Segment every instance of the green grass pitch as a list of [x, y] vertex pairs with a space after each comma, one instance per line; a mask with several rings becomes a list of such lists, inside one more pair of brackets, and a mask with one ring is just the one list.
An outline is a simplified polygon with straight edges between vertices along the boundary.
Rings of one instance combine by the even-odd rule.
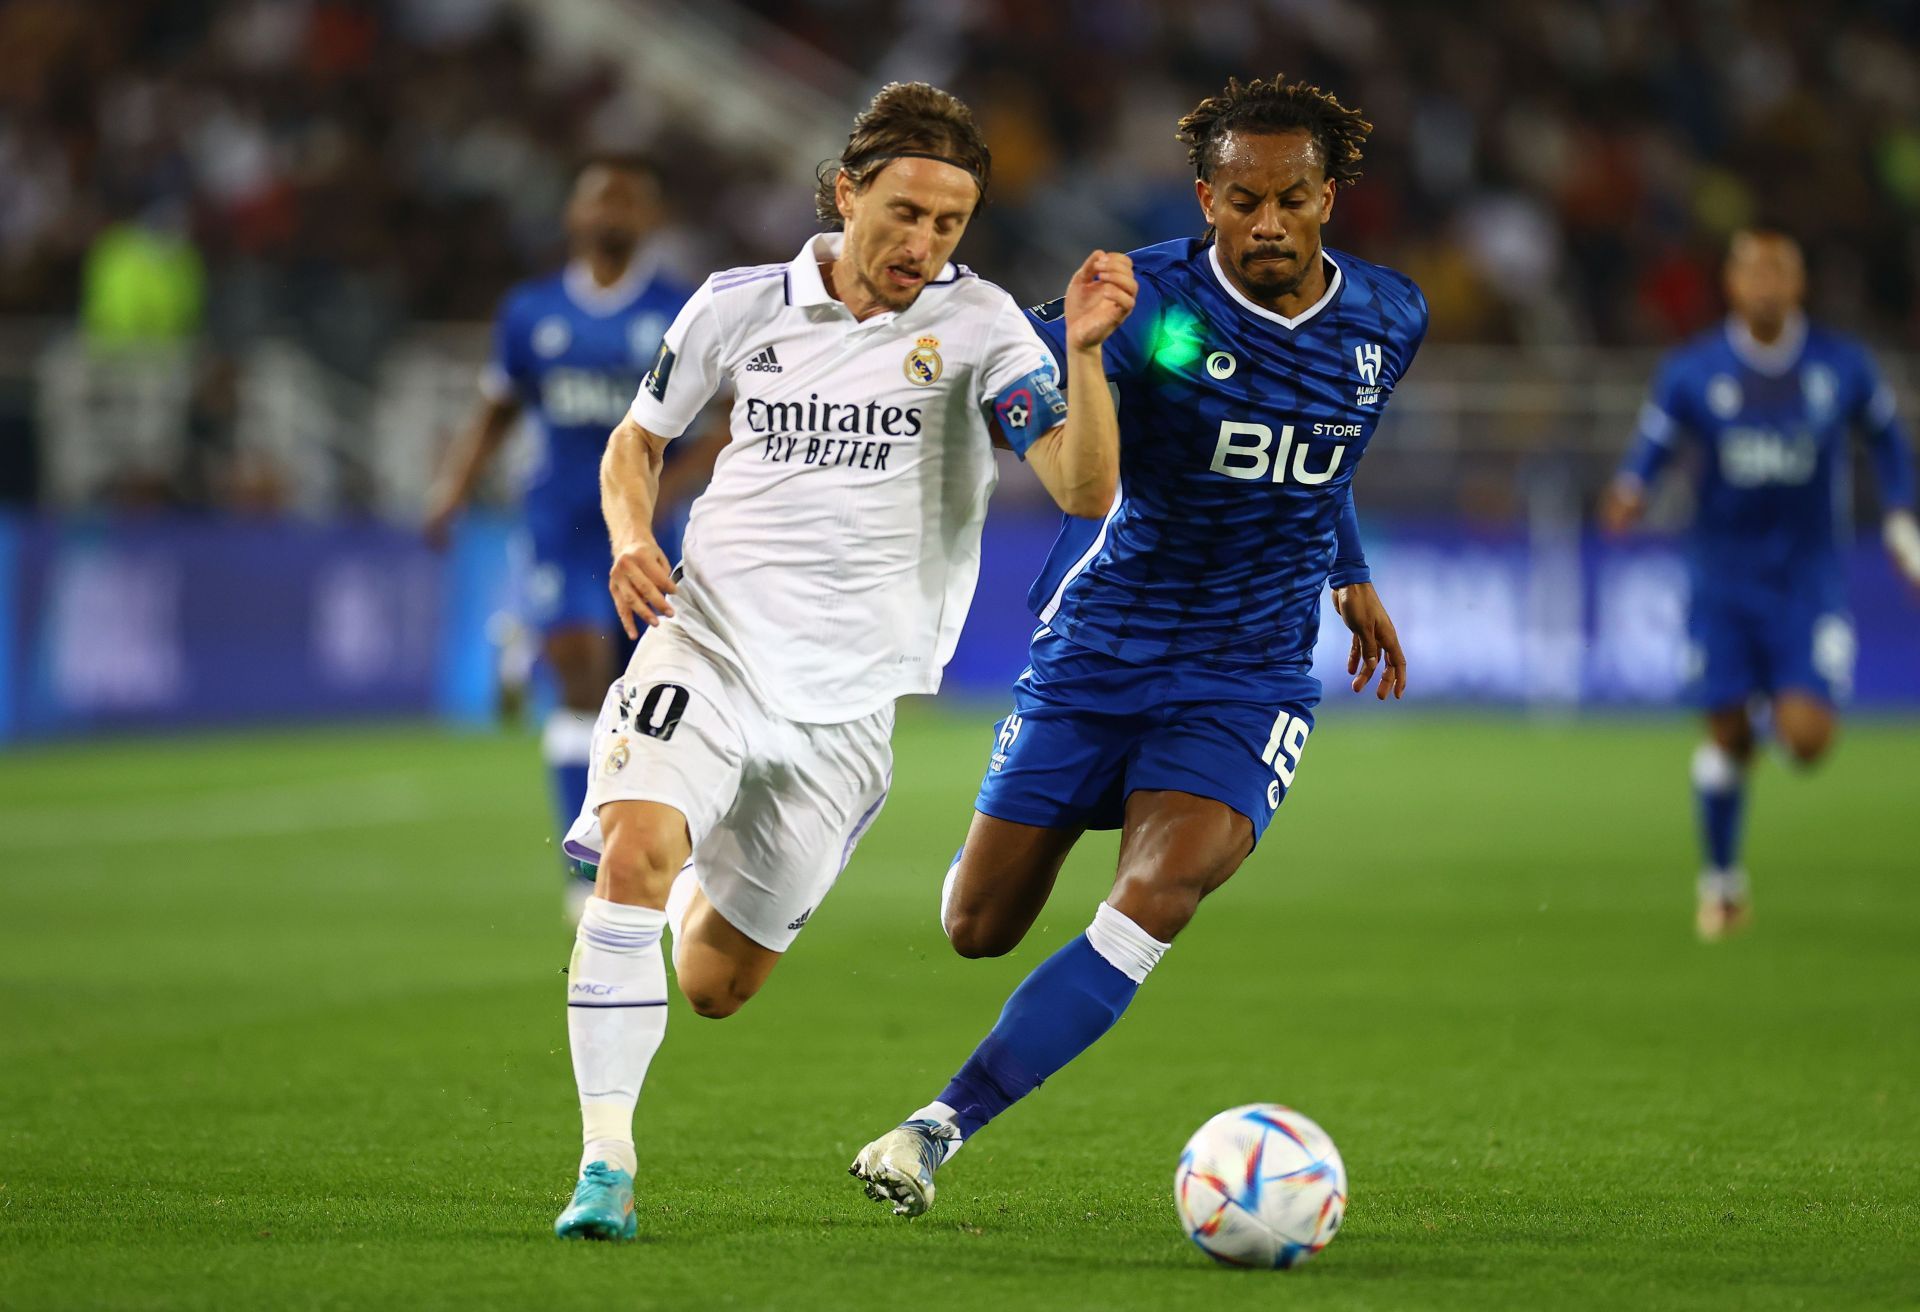
[[[578, 1138], [558, 972], [567, 954], [533, 742], [413, 728], [36, 748], [0, 761], [0, 1307], [814, 1308], [1911, 1308], [1920, 1305], [1920, 737], [1913, 721], [1851, 725], [1829, 767], [1806, 779], [1770, 763], [1755, 780], [1749, 851], [1759, 918], [1748, 939], [1706, 948], [1690, 936], [1693, 854], [1684, 769], [1693, 731], [1682, 721], [1535, 724], [1503, 717], [1362, 715], [1326, 708], [1288, 805], [1254, 860], [1207, 906], [1110, 1037], [971, 1144], [943, 1174], [935, 1212], [908, 1224], [867, 1203], [843, 1171], [858, 1146], [938, 1090], [1022, 974], [1086, 923], [1111, 871], [1112, 838], [1086, 841], [1031, 940], [1002, 962], [964, 962], [947, 951], [935, 918], [939, 878], [964, 828], [990, 717], [919, 709], [903, 716], [894, 797], [841, 883], [759, 999], [731, 1021], [702, 1021], [678, 1003], [640, 1108], [641, 1242], [623, 1247], [559, 1243], [548, 1229], [570, 1186]], [[1295, 1104], [1329, 1128], [1351, 1168], [1348, 1226], [1326, 1253], [1293, 1274], [1216, 1270], [1177, 1231], [1169, 1184], [1184, 1137], [1213, 1111], [1256, 1098]]]

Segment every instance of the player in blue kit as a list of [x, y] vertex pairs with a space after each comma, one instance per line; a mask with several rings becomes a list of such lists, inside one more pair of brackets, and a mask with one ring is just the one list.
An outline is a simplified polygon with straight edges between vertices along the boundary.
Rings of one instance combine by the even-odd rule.
[[1698, 448], [1697, 506], [1691, 534], [1691, 675], [1708, 731], [1691, 764], [1706, 862], [1698, 882], [1697, 930], [1709, 942], [1741, 927], [1750, 915], [1748, 882], [1738, 860], [1745, 777], [1756, 746], [1751, 706], [1759, 697], [1770, 701], [1773, 732], [1793, 762], [1809, 767], [1826, 753], [1850, 681], [1856, 646], [1844, 592], [1843, 551], [1849, 538], [1850, 434], [1866, 434], [1885, 515], [1884, 541], [1905, 578], [1920, 587], [1920, 530], [1914, 522], [1914, 465], [1888, 388], [1860, 343], [1808, 322], [1801, 309], [1805, 283], [1802, 254], [1792, 239], [1777, 231], [1740, 232], [1731, 243], [1724, 279], [1731, 317], [1666, 357], [1641, 415], [1636, 439], [1602, 507], [1602, 525], [1618, 534], [1639, 521], [1648, 488], [1684, 446]]
[[[599, 468], [608, 433], [621, 420], [667, 329], [693, 289], [659, 270], [646, 248], [663, 215], [657, 178], [648, 166], [626, 158], [591, 161], [578, 175], [565, 214], [571, 259], [562, 271], [521, 284], [507, 294], [496, 323], [492, 358], [481, 380], [482, 404], [451, 449], [425, 522], [429, 539], [440, 543], [523, 413], [530, 413], [539, 446], [522, 494], [525, 536], [532, 563], [527, 590], [528, 622], [540, 631], [543, 657], [556, 685], [557, 703], [544, 725], [543, 752], [550, 770], [558, 834], [564, 834], [585, 796], [593, 724], [615, 667], [618, 626], [608, 593], [609, 541], [601, 511]], [[660, 489], [662, 548], [678, 559], [674, 528], [711, 468], [714, 444], [689, 442], [687, 452], [670, 452]], [[569, 890], [569, 906], [592, 890], [590, 869]]]
[[[1249, 855], [1297, 776], [1320, 690], [1309, 669], [1325, 586], [1354, 636], [1349, 668], [1357, 692], [1380, 670], [1379, 697], [1403, 693], [1406, 667], [1393, 627], [1371, 586], [1354, 519], [1352, 477], [1389, 396], [1408, 368], [1427, 328], [1427, 303], [1405, 276], [1321, 246], [1338, 188], [1356, 180], [1369, 123], [1321, 89], [1278, 79], [1230, 84], [1180, 121], [1209, 234], [1135, 251], [1136, 309], [1106, 344], [1106, 373], [1119, 394], [1121, 490], [1103, 523], [1068, 520], [1030, 598], [1040, 622], [1008, 716], [999, 724], [973, 822], [943, 888], [942, 923], [956, 951], [967, 957], [1003, 955], [1020, 942], [1045, 904], [1065, 857], [1086, 828], [1122, 829], [1116, 882], [1085, 933], [1042, 964], [1014, 991], [996, 1025], [936, 1099], [861, 1151], [850, 1170], [900, 1215], [923, 1213], [934, 1198], [934, 1170], [984, 1125], [1104, 1035], [1196, 909]], [[1063, 351], [1060, 305], [1031, 312], [1057, 355]]]

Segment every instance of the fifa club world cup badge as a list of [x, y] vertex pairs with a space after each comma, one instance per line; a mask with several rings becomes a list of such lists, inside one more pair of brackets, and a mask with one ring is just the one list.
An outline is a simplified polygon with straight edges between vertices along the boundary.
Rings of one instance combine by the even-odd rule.
[[940, 342], [939, 338], [930, 335], [918, 338], [915, 346], [908, 354], [904, 362], [904, 372], [909, 381], [921, 386], [930, 386], [940, 378], [943, 370], [943, 361], [938, 349]]
[[628, 739], [623, 736], [617, 739], [607, 754], [604, 765], [604, 773], [610, 775], [618, 773], [631, 760]]

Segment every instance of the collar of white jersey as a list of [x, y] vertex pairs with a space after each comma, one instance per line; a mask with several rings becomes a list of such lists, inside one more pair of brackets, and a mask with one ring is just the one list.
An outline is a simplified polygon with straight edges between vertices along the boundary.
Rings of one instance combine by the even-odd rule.
[[1730, 315], [1726, 323], [1726, 336], [1730, 349], [1745, 366], [1763, 375], [1777, 377], [1785, 374], [1799, 362], [1808, 335], [1808, 322], [1804, 313], [1796, 309], [1787, 319], [1778, 338], [1770, 343], [1763, 343], [1756, 338], [1743, 320]]
[[[789, 303], [796, 306], [844, 305], [827, 290], [820, 268], [821, 262], [838, 259], [844, 244], [844, 233], [833, 232], [820, 234], [810, 239], [787, 268], [786, 289]], [[943, 266], [938, 277], [925, 285], [930, 287], [954, 282], [960, 274], [959, 267], [949, 262]]]
[[1290, 330], [1296, 329], [1315, 317], [1335, 299], [1343, 283], [1343, 274], [1339, 265], [1322, 248], [1321, 257], [1334, 269], [1325, 292], [1319, 300], [1296, 316], [1289, 318], [1259, 305], [1243, 295], [1225, 274], [1218, 259], [1216, 243], [1209, 242], [1207, 249], [1208, 261], [1218, 283], [1238, 305], [1253, 315], [1278, 324]]
[[614, 283], [604, 286], [597, 284], [586, 260], [575, 260], [568, 263], [562, 274], [563, 287], [569, 299], [584, 313], [602, 317], [615, 313], [630, 304], [653, 279], [660, 263], [657, 252], [644, 248], [635, 250], [625, 269]]

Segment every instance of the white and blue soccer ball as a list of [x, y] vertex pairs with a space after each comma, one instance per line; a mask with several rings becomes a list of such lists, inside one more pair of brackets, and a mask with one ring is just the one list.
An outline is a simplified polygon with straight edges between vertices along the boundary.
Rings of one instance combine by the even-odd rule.
[[1325, 1247], [1341, 1225], [1347, 1197], [1347, 1174], [1337, 1148], [1322, 1128], [1299, 1112], [1277, 1104], [1251, 1104], [1226, 1110], [1208, 1120], [1187, 1142], [1175, 1175], [1175, 1201], [1184, 1231], [1199, 1248], [1220, 1263], [1237, 1267], [1287, 1269], [1300, 1264]]

